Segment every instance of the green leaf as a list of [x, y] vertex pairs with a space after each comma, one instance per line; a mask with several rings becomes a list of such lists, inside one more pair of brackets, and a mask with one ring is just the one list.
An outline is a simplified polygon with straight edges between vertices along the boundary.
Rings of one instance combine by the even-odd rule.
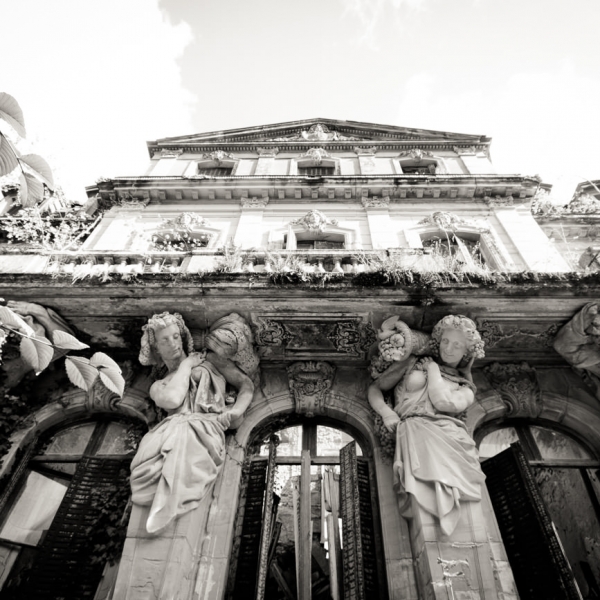
[[125, 381], [120, 372], [115, 371], [114, 369], [104, 368], [99, 368], [99, 377], [103, 384], [111, 391], [122, 397], [124, 392], [125, 385]]
[[111, 368], [116, 370], [121, 374], [121, 369], [117, 363], [107, 355], [101, 352], [97, 352], [91, 357], [90, 362], [91, 365], [98, 368]]
[[42, 335], [37, 337], [23, 337], [20, 344], [21, 356], [34, 370], [38, 374], [44, 370], [50, 363], [54, 354], [54, 350], [49, 341]]
[[99, 374], [98, 369], [90, 365], [89, 360], [81, 357], [67, 357], [65, 360], [65, 365], [68, 377], [71, 382], [74, 385], [88, 392], [93, 385]]
[[22, 110], [14, 97], [6, 93], [2, 92], [0, 95], [0, 117], [6, 122], [22, 137], [26, 136], [25, 124]]
[[7, 138], [0, 133], [0, 177], [11, 173], [18, 165], [16, 149], [12, 145]]
[[16, 329], [25, 335], [30, 336], [35, 336], [35, 332], [31, 326], [17, 314], [9, 308], [5, 306], [0, 306], [0, 323]]
[[28, 173], [22, 173], [19, 179], [21, 202], [24, 208], [35, 206], [38, 202], [42, 200], [44, 196], [44, 192], [43, 183]]
[[55, 346], [61, 349], [74, 350], [80, 350], [85, 349], [90, 347], [83, 343], [78, 340], [73, 336], [68, 333], [61, 330], [56, 330], [53, 334], [53, 342]]
[[44, 158], [36, 154], [28, 154], [20, 157], [19, 161], [25, 172], [36, 178], [52, 190], [54, 190], [54, 181], [52, 171], [49, 165]]

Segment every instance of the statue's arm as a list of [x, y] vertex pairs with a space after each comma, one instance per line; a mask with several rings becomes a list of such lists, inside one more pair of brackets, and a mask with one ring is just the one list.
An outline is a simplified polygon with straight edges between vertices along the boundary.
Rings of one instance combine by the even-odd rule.
[[213, 364], [223, 376], [227, 382], [238, 390], [238, 392], [235, 404], [227, 411], [231, 421], [234, 421], [242, 416], [249, 406], [252, 400], [254, 392], [254, 385], [251, 379], [244, 373], [230, 360], [210, 351], [207, 356], [207, 360]]
[[192, 353], [182, 361], [176, 371], [161, 380], [156, 381], [151, 387], [149, 393], [152, 400], [160, 407], [166, 410], [172, 410], [181, 406], [188, 392], [189, 388], [192, 369], [204, 362], [204, 355], [199, 353]]
[[403, 361], [399, 362], [395, 362], [377, 379], [372, 382], [368, 390], [368, 400], [371, 406], [382, 418], [386, 427], [390, 431], [394, 431], [400, 421], [398, 414], [386, 403], [383, 396], [383, 392], [393, 388], [404, 376], [408, 365], [408, 361]]
[[461, 413], [474, 403], [475, 397], [473, 390], [468, 385], [462, 385], [457, 389], [452, 389], [442, 377], [438, 364], [433, 361], [427, 364], [428, 382], [428, 393], [433, 406], [438, 410], [447, 413]]

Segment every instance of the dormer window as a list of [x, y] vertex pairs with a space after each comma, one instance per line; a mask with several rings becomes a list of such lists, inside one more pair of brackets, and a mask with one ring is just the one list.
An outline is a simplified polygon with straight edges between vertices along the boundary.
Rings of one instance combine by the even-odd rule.
[[208, 176], [215, 177], [213, 176], [222, 177], [226, 177], [231, 175], [234, 167], [207, 167], [199, 166], [198, 170], [198, 174]]
[[432, 161], [427, 164], [423, 161], [415, 164], [410, 164], [414, 161], [401, 161], [401, 166], [403, 174], [431, 175], [435, 175], [437, 166], [435, 161]]
[[303, 176], [330, 176], [335, 174], [335, 166], [301, 166], [299, 163], [298, 168], [298, 175]]

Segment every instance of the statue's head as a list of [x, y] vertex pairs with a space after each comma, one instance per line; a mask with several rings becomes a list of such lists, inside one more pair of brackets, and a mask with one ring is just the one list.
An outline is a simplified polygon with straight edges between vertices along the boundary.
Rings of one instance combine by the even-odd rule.
[[442, 319], [434, 326], [431, 336], [431, 350], [433, 354], [440, 357], [443, 363], [456, 368], [464, 358], [466, 362], [472, 358], [481, 358], [485, 357], [484, 348], [484, 343], [472, 320], [462, 315], [448, 315]]
[[193, 352], [193, 338], [180, 313], [164, 313], [153, 315], [142, 328], [144, 332], [142, 338], [139, 358], [141, 365], [152, 365], [159, 368], [165, 365], [165, 360], [173, 359], [173, 354], [182, 351], [186, 355]]

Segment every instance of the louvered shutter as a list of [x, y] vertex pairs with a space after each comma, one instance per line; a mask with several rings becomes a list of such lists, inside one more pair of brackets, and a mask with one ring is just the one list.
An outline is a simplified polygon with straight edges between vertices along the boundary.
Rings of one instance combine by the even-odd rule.
[[509, 449], [483, 462], [482, 468], [487, 478], [487, 485], [500, 530], [521, 600], [580, 600], [581, 596], [576, 585], [569, 565], [562, 551], [550, 517], [547, 511], [523, 453], [518, 444], [513, 444]]
[[376, 543], [374, 532], [374, 523], [371, 499], [369, 468], [367, 460], [356, 456], [355, 442], [351, 442], [340, 451], [341, 476], [340, 482], [343, 541], [343, 564], [344, 600], [371, 600], [379, 596]]
[[[54, 519], [39, 549], [39, 554], [29, 575], [24, 596], [38, 600], [86, 600], [94, 597], [104, 566], [102, 562], [95, 563], [93, 554], [94, 546], [98, 540], [90, 536], [91, 529], [101, 514], [101, 509], [93, 499], [104, 491], [111, 493], [115, 487], [127, 485], [130, 460], [110, 459], [95, 457], [84, 457], [79, 463], [72, 480]], [[118, 510], [122, 512], [125, 508], [125, 504]]]
[[266, 487], [266, 476], [269, 462], [265, 459], [251, 462], [248, 471], [248, 477], [246, 485], [244, 510], [233, 595], [233, 599], [246, 600], [254, 596], [257, 584], [257, 572], [260, 549], [263, 513], [263, 504]]

